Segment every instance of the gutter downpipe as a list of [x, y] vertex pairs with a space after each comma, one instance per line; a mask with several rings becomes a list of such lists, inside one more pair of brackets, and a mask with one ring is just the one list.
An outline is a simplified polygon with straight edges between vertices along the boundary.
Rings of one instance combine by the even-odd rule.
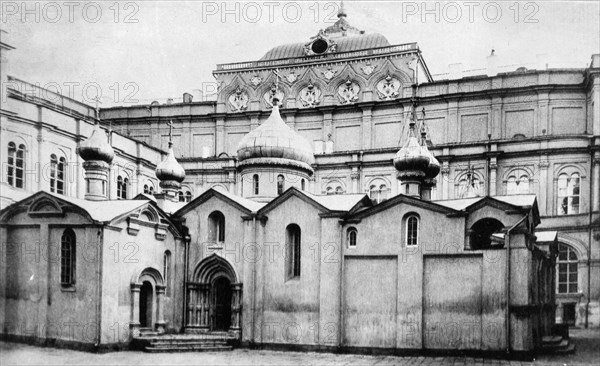
[[182, 329], [185, 333], [185, 328], [188, 323], [188, 302], [187, 304], [188, 298], [188, 288], [189, 262], [189, 246], [191, 241], [191, 237], [189, 234], [189, 227], [184, 237], [184, 265], [183, 298], [183, 306]]
[[[596, 172], [594, 172], [594, 139], [592, 139], [590, 146], [590, 166], [589, 175], [591, 178], [589, 184], [589, 201], [588, 228], [587, 269], [587, 298], [586, 307], [585, 324], [585, 328], [588, 329], [589, 323], [589, 313], [591, 290], [591, 254], [592, 232], [593, 210], [594, 204], [594, 200], [597, 200], [599, 198], [594, 196], [593, 186], [596, 174], [599, 174]], [[596, 187], [596, 196], [598, 195], [598, 187]]]
[[515, 229], [519, 225], [529, 217], [529, 212], [515, 224], [506, 231], [505, 238], [505, 243], [507, 251], [506, 266], [506, 300], [506, 325], [505, 323], [506, 331], [506, 351], [509, 355], [511, 351], [511, 330], [510, 321], [511, 323], [510, 314], [510, 272], [511, 268], [510, 261], [510, 235], [511, 231]]

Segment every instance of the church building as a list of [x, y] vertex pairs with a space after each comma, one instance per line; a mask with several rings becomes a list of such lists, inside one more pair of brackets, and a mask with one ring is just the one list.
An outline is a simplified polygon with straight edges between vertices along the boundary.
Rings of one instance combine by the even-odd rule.
[[[0, 330], [3, 338], [101, 350], [141, 346], [149, 352], [227, 348], [233, 345], [328, 351], [371, 352], [479, 352], [534, 356], [556, 330], [555, 323], [598, 326], [598, 281], [600, 209], [600, 55], [595, 55], [587, 70], [527, 70], [436, 81], [431, 74], [416, 43], [391, 45], [383, 35], [362, 31], [350, 25], [342, 8], [335, 23], [306, 42], [274, 47], [259, 61], [219, 65], [213, 75], [222, 84], [216, 101], [171, 103], [98, 110], [59, 95], [60, 103], [50, 103], [25, 81], [8, 77], [7, 104], [0, 111], [3, 173], [0, 218]], [[4, 60], [11, 47], [1, 43]]]

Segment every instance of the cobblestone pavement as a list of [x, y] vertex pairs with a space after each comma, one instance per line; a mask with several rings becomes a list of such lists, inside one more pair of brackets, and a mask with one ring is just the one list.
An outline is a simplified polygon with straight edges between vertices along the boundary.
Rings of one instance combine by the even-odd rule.
[[456, 357], [404, 357], [317, 353], [287, 352], [239, 349], [229, 352], [154, 354], [139, 352], [119, 352], [100, 354], [95, 354], [62, 349], [44, 348], [14, 343], [0, 342], [0, 366], [17, 365], [278, 365], [316, 366], [321, 365], [424, 365], [572, 365], [600, 365], [600, 330], [594, 330], [571, 330], [571, 336], [577, 347], [577, 351], [574, 355], [558, 356], [544, 356], [533, 362], [524, 362], [489, 359]]

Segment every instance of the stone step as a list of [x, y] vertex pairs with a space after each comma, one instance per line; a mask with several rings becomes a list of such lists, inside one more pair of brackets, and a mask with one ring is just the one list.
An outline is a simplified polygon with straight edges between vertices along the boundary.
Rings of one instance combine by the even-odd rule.
[[576, 344], [570, 343], [568, 347], [563, 349], [559, 349], [554, 351], [554, 354], [559, 354], [563, 355], [567, 354], [571, 354], [575, 353], [576, 348], [575, 345]]
[[560, 342], [552, 344], [552, 343], [543, 344], [541, 349], [542, 353], [547, 354], [571, 354], [575, 352], [575, 344], [571, 343], [568, 339], [562, 339], [562, 337]]
[[563, 337], [558, 335], [554, 335], [550, 336], [544, 336], [542, 339], [542, 343], [543, 345], [554, 344], [559, 344], [563, 339]]
[[192, 337], [188, 336], [175, 336], [159, 335], [157, 336], [145, 336], [135, 337], [136, 340], [148, 342], [160, 342], [164, 341], [173, 342], [187, 342], [208, 341], [206, 342], [219, 341], [226, 342], [236, 339], [232, 337], [211, 336], [201, 335], [197, 335]]
[[208, 345], [219, 346], [223, 346], [227, 345], [227, 341], [187, 341], [183, 342], [177, 341], [158, 341], [154, 342], [151, 342], [150, 346], [155, 347], [176, 346], [193, 346], [197, 345], [202, 346]]
[[554, 350], [559, 349], [563, 349], [568, 347], [570, 343], [569, 340], [561, 339], [562, 340], [558, 343], [548, 344], [543, 344], [542, 347], [543, 349]]
[[155, 347], [151, 346], [145, 347], [145, 351], [153, 353], [166, 352], [216, 352], [231, 351], [233, 347], [229, 346], [213, 346], [209, 345], [205, 346], [192, 345], [194, 346], [178, 345], [172, 345], [167, 347]]

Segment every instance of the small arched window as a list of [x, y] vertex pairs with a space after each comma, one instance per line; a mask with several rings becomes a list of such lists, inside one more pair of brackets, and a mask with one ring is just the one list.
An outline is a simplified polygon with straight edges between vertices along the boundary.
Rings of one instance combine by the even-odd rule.
[[481, 196], [481, 184], [478, 178], [474, 177], [470, 181], [466, 178], [459, 180], [457, 196], [461, 198], [471, 198]]
[[185, 202], [185, 197], [183, 191], [178, 191], [178, 201], [181, 202]]
[[185, 194], [185, 202], [191, 202], [192, 198], [192, 193], [189, 191], [188, 190]]
[[557, 270], [557, 292], [563, 294], [574, 293], [578, 293], [578, 258], [574, 249], [569, 246], [560, 243], [558, 247]]
[[208, 226], [209, 230], [208, 237], [208, 241], [212, 243], [220, 242], [221, 243], [225, 241], [225, 218], [223, 214], [219, 211], [213, 211], [209, 216], [209, 224]]
[[529, 194], [529, 178], [527, 174], [522, 174], [517, 179], [517, 175], [512, 175], [508, 177], [507, 182], [507, 195], [524, 194]]
[[62, 156], [59, 160], [56, 155], [52, 153], [50, 161], [50, 191], [56, 193], [61, 194], [65, 194], [65, 173], [66, 159]]
[[117, 198], [120, 199], [127, 199], [127, 195], [128, 185], [129, 181], [127, 177], [122, 177], [124, 176], [119, 175], [117, 179]]
[[259, 176], [258, 174], [254, 174], [253, 177], [253, 187], [254, 195], [258, 195], [259, 193]]
[[406, 246], [414, 246], [418, 245], [419, 235], [419, 220], [418, 216], [414, 215], [409, 215], [405, 221], [405, 242]]
[[381, 202], [387, 199], [389, 190], [387, 186], [388, 185], [375, 182], [376, 183], [372, 183], [369, 187], [369, 196], [372, 201], [376, 204]]
[[341, 182], [337, 180], [333, 180], [328, 182], [325, 188], [325, 194], [330, 195], [339, 194], [343, 194], [344, 192], [344, 187], [343, 187]]
[[357, 229], [353, 227], [347, 229], [347, 245], [349, 248], [353, 248], [357, 246]]
[[277, 194], [280, 195], [284, 192], [285, 187], [284, 185], [285, 179], [283, 175], [278, 175], [277, 180]]
[[287, 269], [287, 278], [289, 279], [299, 277], [301, 273], [301, 231], [299, 226], [295, 224], [291, 224], [286, 227]]
[[306, 187], [306, 183], [305, 179], [302, 179], [301, 182], [301, 190], [304, 191]]
[[25, 144], [20, 144], [17, 149], [17, 145], [13, 142], [9, 142], [8, 147], [7, 175], [7, 180], [8, 184], [16, 188], [24, 188], [24, 180], [25, 158]]
[[166, 288], [166, 292], [167, 296], [170, 296], [171, 291], [170, 290], [171, 285], [169, 285], [171, 277], [171, 252], [168, 250], [164, 252], [163, 265], [163, 271], [164, 281]]
[[152, 195], [154, 194], [154, 189], [153, 185], [149, 182], [144, 185], [143, 190], [145, 194]]
[[71, 286], [75, 284], [75, 269], [76, 259], [75, 255], [76, 251], [76, 240], [75, 233], [70, 229], [66, 229], [63, 233], [61, 239], [61, 264], [60, 281], [62, 286]]
[[558, 214], [561, 215], [578, 214], [580, 211], [580, 176], [578, 173], [574, 173], [569, 176], [565, 173], [561, 173], [558, 178]]

